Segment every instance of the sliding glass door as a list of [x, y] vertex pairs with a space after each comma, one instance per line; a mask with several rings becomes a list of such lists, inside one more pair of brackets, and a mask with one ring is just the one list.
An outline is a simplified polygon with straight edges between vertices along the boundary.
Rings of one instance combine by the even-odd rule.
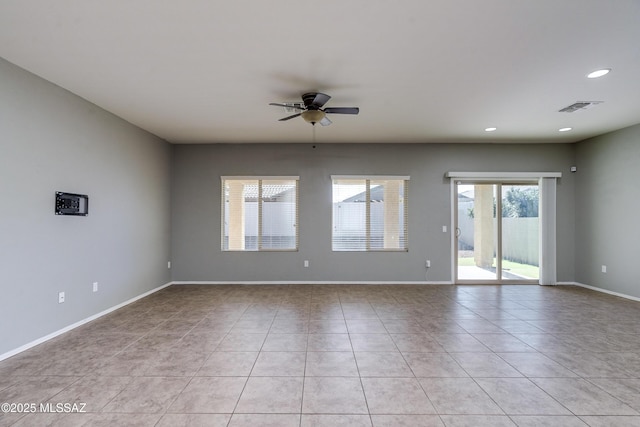
[[539, 209], [539, 190], [538, 185], [501, 185], [501, 225], [502, 244], [501, 249], [501, 276], [503, 280], [539, 280], [539, 257], [540, 249], [539, 240], [540, 232]]
[[456, 182], [456, 242], [457, 248], [455, 260], [456, 282], [479, 282], [488, 283], [521, 282], [526, 283], [537, 282], [539, 278], [539, 242], [540, 238], [538, 209], [539, 203], [538, 183], [505, 183], [467, 182]]
[[495, 214], [496, 198], [496, 184], [469, 184], [459, 183], [457, 187], [458, 205], [458, 214], [456, 230], [457, 242], [457, 279], [461, 281], [496, 281], [498, 277], [496, 257], [497, 249], [497, 226]]

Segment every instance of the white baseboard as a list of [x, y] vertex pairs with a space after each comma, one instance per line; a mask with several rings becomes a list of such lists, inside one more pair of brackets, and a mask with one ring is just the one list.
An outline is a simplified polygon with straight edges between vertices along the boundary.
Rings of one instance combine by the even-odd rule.
[[251, 285], [453, 285], [453, 283], [448, 281], [173, 281], [172, 285]]
[[557, 285], [565, 285], [582, 287], [588, 289], [618, 297], [640, 302], [640, 298], [621, 293], [616, 292], [597, 287], [584, 284], [577, 282], [558, 282]]
[[136, 301], [156, 292], [169, 286], [173, 283], [170, 282], [146, 292], [117, 305], [84, 319], [63, 328], [59, 330], [37, 339], [13, 350], [0, 355], [0, 361], [6, 359], [31, 348], [47, 341], [60, 335], [101, 317]]

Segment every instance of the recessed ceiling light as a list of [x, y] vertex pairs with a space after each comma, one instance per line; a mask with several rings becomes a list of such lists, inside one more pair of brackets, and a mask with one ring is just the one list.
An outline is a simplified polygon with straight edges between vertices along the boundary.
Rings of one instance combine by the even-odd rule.
[[600, 69], [592, 72], [587, 75], [587, 78], [596, 78], [601, 77], [609, 73], [612, 70], [609, 68], [605, 68], [607, 69]]
[[498, 129], [495, 127], [489, 127], [484, 129], [486, 130], [484, 131], [488, 132], [492, 132]]
[[573, 129], [570, 127], [563, 127], [565, 128], [561, 128], [560, 127], [559, 132], [565, 132], [570, 131]]

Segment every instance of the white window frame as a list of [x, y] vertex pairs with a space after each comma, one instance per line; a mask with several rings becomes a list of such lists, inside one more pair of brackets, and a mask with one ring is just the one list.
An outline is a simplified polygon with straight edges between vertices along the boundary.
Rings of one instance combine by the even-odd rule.
[[[382, 175], [331, 175], [332, 185], [332, 196], [334, 186], [336, 181], [345, 180], [360, 180], [365, 181], [365, 192], [366, 198], [365, 203], [366, 209], [365, 218], [365, 230], [366, 234], [365, 241], [365, 248], [361, 249], [351, 249], [347, 248], [343, 249], [336, 249], [334, 238], [335, 228], [335, 214], [332, 200], [332, 226], [331, 241], [332, 251], [337, 252], [408, 252], [409, 244], [408, 239], [409, 235], [408, 230], [408, 212], [409, 202], [408, 195], [410, 176]], [[387, 181], [385, 180], [398, 181], [402, 181], [403, 189], [402, 210], [403, 220], [402, 236], [405, 246], [397, 248], [371, 248], [371, 209], [370, 186], [371, 181]]]
[[[299, 245], [299, 176], [221, 176], [221, 250], [224, 252], [293, 252], [298, 251]], [[262, 199], [263, 181], [295, 181], [295, 217], [293, 225], [295, 229], [295, 247], [285, 248], [266, 248], [262, 246], [263, 230], [263, 225], [262, 216], [263, 204]], [[227, 181], [257, 181], [258, 187], [257, 206], [258, 212], [257, 225], [258, 229], [257, 234], [257, 249], [236, 248], [230, 249], [229, 247], [225, 248], [225, 231], [226, 225], [225, 223], [227, 219], [225, 214], [226, 196], [226, 191], [225, 189]]]

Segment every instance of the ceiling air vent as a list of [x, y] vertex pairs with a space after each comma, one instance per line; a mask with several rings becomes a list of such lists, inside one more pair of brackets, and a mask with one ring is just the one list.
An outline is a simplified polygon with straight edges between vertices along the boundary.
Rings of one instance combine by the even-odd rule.
[[564, 112], [571, 113], [588, 109], [594, 106], [602, 103], [604, 101], [578, 101], [573, 104], [563, 108], [558, 111], [560, 112]]

